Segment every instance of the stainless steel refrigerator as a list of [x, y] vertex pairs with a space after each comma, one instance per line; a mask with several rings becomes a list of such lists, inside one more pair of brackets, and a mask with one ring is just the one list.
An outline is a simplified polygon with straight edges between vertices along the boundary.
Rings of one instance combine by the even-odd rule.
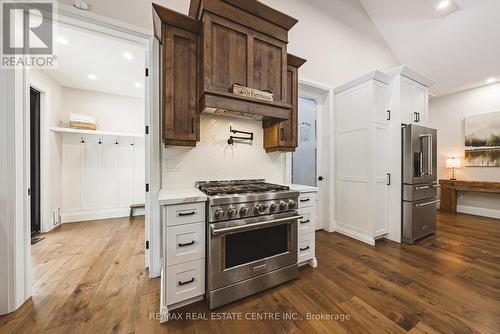
[[440, 202], [437, 199], [437, 187], [436, 154], [437, 130], [412, 124], [403, 126], [402, 133], [403, 148], [402, 157], [403, 178], [402, 191], [402, 210], [403, 214], [402, 225], [402, 242], [412, 244], [418, 240], [436, 232], [436, 226], [437, 204]]

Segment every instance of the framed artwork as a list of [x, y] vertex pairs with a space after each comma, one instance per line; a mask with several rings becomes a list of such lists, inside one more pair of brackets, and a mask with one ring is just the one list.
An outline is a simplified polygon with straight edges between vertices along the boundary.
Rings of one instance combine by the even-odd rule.
[[491, 113], [488, 113], [470, 116], [465, 118], [465, 166], [474, 167], [500, 167], [500, 112], [495, 112]]

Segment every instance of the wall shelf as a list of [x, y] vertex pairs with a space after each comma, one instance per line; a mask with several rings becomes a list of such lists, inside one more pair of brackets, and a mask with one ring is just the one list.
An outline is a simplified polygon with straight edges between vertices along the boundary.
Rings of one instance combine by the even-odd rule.
[[70, 133], [82, 135], [88, 135], [107, 136], [124, 137], [143, 138], [145, 134], [113, 131], [101, 130], [92, 130], [76, 129], [60, 127], [53, 127], [52, 126], [51, 131], [62, 133]]

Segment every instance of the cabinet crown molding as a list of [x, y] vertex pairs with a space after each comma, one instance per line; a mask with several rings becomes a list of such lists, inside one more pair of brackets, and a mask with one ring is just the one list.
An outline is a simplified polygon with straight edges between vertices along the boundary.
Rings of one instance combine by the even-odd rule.
[[400, 75], [404, 76], [423, 85], [427, 87], [431, 87], [435, 84], [435, 80], [432, 79], [418, 72], [410, 67], [406, 65], [401, 65], [386, 72], [387, 76], [394, 77]]
[[336, 88], [335, 87], [334, 93], [336, 94], [342, 92], [359, 85], [360, 84], [364, 82], [372, 80], [376, 80], [381, 82], [385, 84], [390, 84], [392, 80], [392, 78], [386, 74], [378, 70], [376, 70], [355, 79]]
[[[217, 1], [221, 1], [241, 9], [253, 15], [275, 24], [289, 31], [294, 25], [298, 23], [298, 20], [290, 16], [280, 12], [256, 0], [215, 0]], [[189, 17], [198, 18], [205, 6], [205, 3], [211, 1], [201, 0], [191, 0], [189, 10]]]

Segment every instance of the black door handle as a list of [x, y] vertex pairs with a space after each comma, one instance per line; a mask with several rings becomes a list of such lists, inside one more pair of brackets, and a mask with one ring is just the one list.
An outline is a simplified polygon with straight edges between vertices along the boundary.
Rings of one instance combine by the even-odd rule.
[[319, 176], [318, 179], [320, 181], [322, 181], [324, 178], [321, 176]]
[[178, 285], [180, 286], [185, 285], [191, 283], [193, 283], [195, 280], [194, 276], [193, 278], [190, 279], [190, 280], [182, 282], [183, 281], [178, 281]]
[[186, 243], [180, 243], [179, 242], [178, 247], [184, 247], [192, 245], [196, 244], [195, 243], [194, 239], [193, 241]]
[[284, 139], [284, 135], [285, 137], [284, 132], [284, 128], [280, 128], [280, 140], [283, 141]]
[[191, 212], [186, 213], [180, 212], [177, 214], [180, 216], [190, 216], [195, 214], [197, 212], [193, 211]]
[[387, 185], [391, 185], [391, 174], [389, 173], [387, 173]]
[[389, 110], [387, 110], [387, 120], [389, 121], [391, 118], [391, 111]]
[[308, 246], [304, 248], [300, 248], [300, 251], [304, 251], [310, 249], [310, 247]]

